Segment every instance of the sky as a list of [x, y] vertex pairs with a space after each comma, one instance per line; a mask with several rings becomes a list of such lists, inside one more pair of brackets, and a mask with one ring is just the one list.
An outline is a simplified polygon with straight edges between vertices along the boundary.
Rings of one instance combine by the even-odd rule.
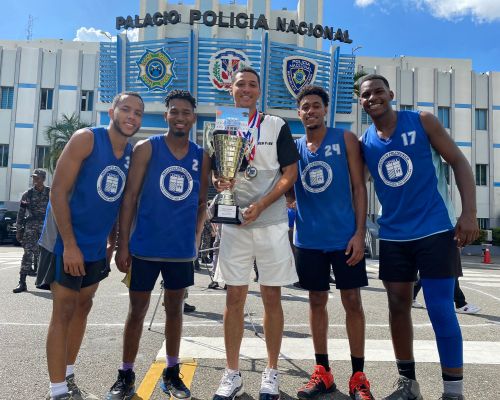
[[[403, 56], [457, 58], [472, 59], [473, 69], [478, 72], [500, 71], [500, 0], [324, 0], [323, 24], [348, 31], [353, 44], [341, 44], [341, 53], [350, 53], [354, 50], [356, 55], [379, 57], [398, 57]], [[139, 0], [1, 0], [0, 7], [3, 17], [0, 26], [0, 40], [26, 40], [29, 17], [32, 16], [32, 39], [49, 39], [109, 41], [100, 31], [105, 31], [111, 36], [116, 36], [115, 21], [116, 16], [136, 15], [139, 9]], [[272, 0], [272, 9], [296, 9], [298, 0]], [[170, 1], [169, 9], [174, 9], [178, 1]], [[130, 32], [130, 38], [137, 37], [137, 32]], [[246, 4], [245, 0], [235, 0], [240, 4]], [[325, 50], [331, 43], [324, 41]], [[194, 4], [192, 0], [183, 4]]]

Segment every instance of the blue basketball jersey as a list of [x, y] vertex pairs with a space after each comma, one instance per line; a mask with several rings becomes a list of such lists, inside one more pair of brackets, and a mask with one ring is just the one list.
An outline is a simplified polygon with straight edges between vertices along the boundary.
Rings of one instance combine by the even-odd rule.
[[313, 154], [307, 147], [306, 136], [295, 140], [300, 156], [298, 167], [299, 176], [295, 184], [296, 206], [297, 212], [295, 225], [296, 229], [294, 242], [297, 247], [330, 251], [342, 250], [346, 248], [349, 241], [355, 232], [355, 217], [352, 202], [350, 178], [343, 129], [328, 128], [326, 135], [317, 151]]
[[[85, 261], [95, 261], [104, 259], [106, 250], [107, 238], [117, 218], [127, 177], [132, 149], [131, 145], [127, 144], [124, 153], [119, 160], [114, 155], [107, 128], [90, 128], [94, 136], [94, 140], [92, 152], [83, 162], [70, 196], [69, 204], [73, 229], [78, 246], [82, 252]], [[58, 232], [50, 202], [49, 203], [39, 245], [56, 254], [62, 255], [64, 250], [62, 239]]]
[[177, 160], [170, 151], [165, 141], [164, 135], [157, 135], [149, 138], [152, 150], [151, 155], [143, 185], [137, 212], [136, 225], [130, 240], [130, 252], [136, 256], [181, 259], [192, 259], [197, 255], [196, 243], [196, 229], [201, 173], [203, 158], [203, 148], [190, 141], [188, 153], [181, 160]]
[[365, 161], [374, 181], [375, 189], [383, 210], [378, 220], [380, 228], [379, 237], [382, 239], [400, 241], [413, 240], [453, 229], [456, 222], [454, 211], [449, 195], [443, 167], [440, 156], [432, 147], [420, 120], [420, 112], [402, 111], [397, 113], [398, 120], [395, 131], [388, 140], [380, 138], [373, 123], [362, 136], [362, 147]]

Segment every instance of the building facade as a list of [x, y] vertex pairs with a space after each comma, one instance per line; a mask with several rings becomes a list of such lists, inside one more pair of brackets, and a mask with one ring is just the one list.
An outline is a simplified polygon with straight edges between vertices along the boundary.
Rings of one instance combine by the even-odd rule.
[[[107, 125], [109, 121], [107, 111], [115, 94], [124, 90], [137, 91], [144, 97], [146, 107], [139, 138], [163, 132], [167, 126], [163, 118], [165, 93], [173, 89], [189, 89], [198, 100], [196, 124], [191, 137], [201, 144], [204, 140], [204, 131], [215, 119], [215, 106], [233, 104], [227, 88], [231, 73], [242, 64], [249, 64], [260, 73], [262, 90], [259, 106], [262, 111], [281, 116], [288, 121], [295, 136], [305, 133], [297, 116], [294, 93], [303, 84], [310, 81], [326, 88], [332, 99], [327, 125], [349, 129], [361, 135], [370, 122], [353, 95], [353, 79], [355, 71], [376, 72], [387, 77], [395, 94], [393, 105], [397, 110], [410, 109], [430, 111], [436, 114], [471, 164], [476, 177], [478, 217], [483, 229], [500, 225], [500, 72], [478, 74], [472, 71], [472, 60], [401, 57], [393, 58], [354, 57], [346, 31], [322, 25], [323, 0], [298, 1], [297, 10], [271, 10], [271, 0], [248, 0], [246, 5], [220, 4], [215, 0], [198, 0], [191, 6], [161, 0], [141, 0], [138, 21], [151, 25], [139, 29], [139, 42], [130, 42], [122, 32], [115, 42], [89, 43], [52, 40], [21, 42], [0, 41], [0, 201], [17, 201], [29, 185], [31, 170], [40, 166], [47, 151], [46, 128], [65, 116], [75, 114], [91, 125]], [[456, 209], [460, 212], [460, 202], [452, 171], [449, 172], [450, 188]], [[370, 214], [375, 215], [379, 208], [370, 185]], [[124, 23], [135, 24], [136, 16], [122, 16]], [[326, 39], [331, 44], [327, 52], [322, 49]]]

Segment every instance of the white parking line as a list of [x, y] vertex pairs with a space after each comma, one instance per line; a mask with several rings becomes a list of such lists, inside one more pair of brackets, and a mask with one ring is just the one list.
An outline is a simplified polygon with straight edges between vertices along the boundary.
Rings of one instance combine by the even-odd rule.
[[[183, 337], [181, 343], [180, 356], [198, 359], [225, 359], [224, 339], [220, 337]], [[464, 341], [464, 364], [500, 364], [500, 342]], [[312, 340], [305, 340], [301, 338], [283, 338], [280, 358], [301, 360], [308, 359], [314, 359], [314, 352]], [[365, 361], [395, 361], [394, 353], [391, 340], [374, 340], [368, 339], [366, 342]], [[244, 337], [239, 354], [242, 359], [263, 359], [267, 358], [266, 348], [263, 339]], [[435, 340], [414, 340], [414, 346], [415, 360], [421, 362], [439, 362]], [[348, 339], [329, 339], [328, 343], [330, 360], [351, 360]], [[156, 358], [157, 361], [165, 360], [165, 341]]]

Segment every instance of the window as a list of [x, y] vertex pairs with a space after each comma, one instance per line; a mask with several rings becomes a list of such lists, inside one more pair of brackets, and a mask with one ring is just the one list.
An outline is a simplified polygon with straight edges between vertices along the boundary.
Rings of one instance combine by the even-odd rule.
[[400, 107], [400, 111], [413, 111], [414, 109], [415, 108], [411, 105], [401, 105]]
[[477, 218], [478, 224], [480, 229], [486, 230], [484, 229], [489, 229], [489, 218]]
[[487, 130], [487, 110], [485, 109], [476, 109], [475, 112], [475, 129], [478, 130]]
[[362, 110], [361, 115], [361, 123], [364, 124], [372, 124], [372, 120], [370, 116], [365, 112], [367, 111]]
[[51, 110], [53, 107], [53, 89], [43, 89], [42, 87], [41, 92], [41, 96], [40, 109], [43, 110]]
[[0, 86], [0, 109], [12, 109], [13, 105], [13, 100], [14, 88], [12, 87], [6, 87], [2, 86], [1, 88]]
[[8, 165], [9, 149], [9, 145], [7, 144], [0, 144], [0, 167], [7, 167]]
[[82, 91], [81, 98], [81, 111], [93, 111], [93, 91]]
[[438, 118], [444, 128], [450, 128], [450, 108], [448, 107], [438, 107]]
[[486, 186], [487, 184], [487, 165], [485, 164], [477, 164], [476, 167], [476, 185], [479, 186]]
[[46, 162], [49, 152], [49, 146], [37, 146], [36, 148], [35, 161], [36, 168], [45, 168], [46, 166]]

